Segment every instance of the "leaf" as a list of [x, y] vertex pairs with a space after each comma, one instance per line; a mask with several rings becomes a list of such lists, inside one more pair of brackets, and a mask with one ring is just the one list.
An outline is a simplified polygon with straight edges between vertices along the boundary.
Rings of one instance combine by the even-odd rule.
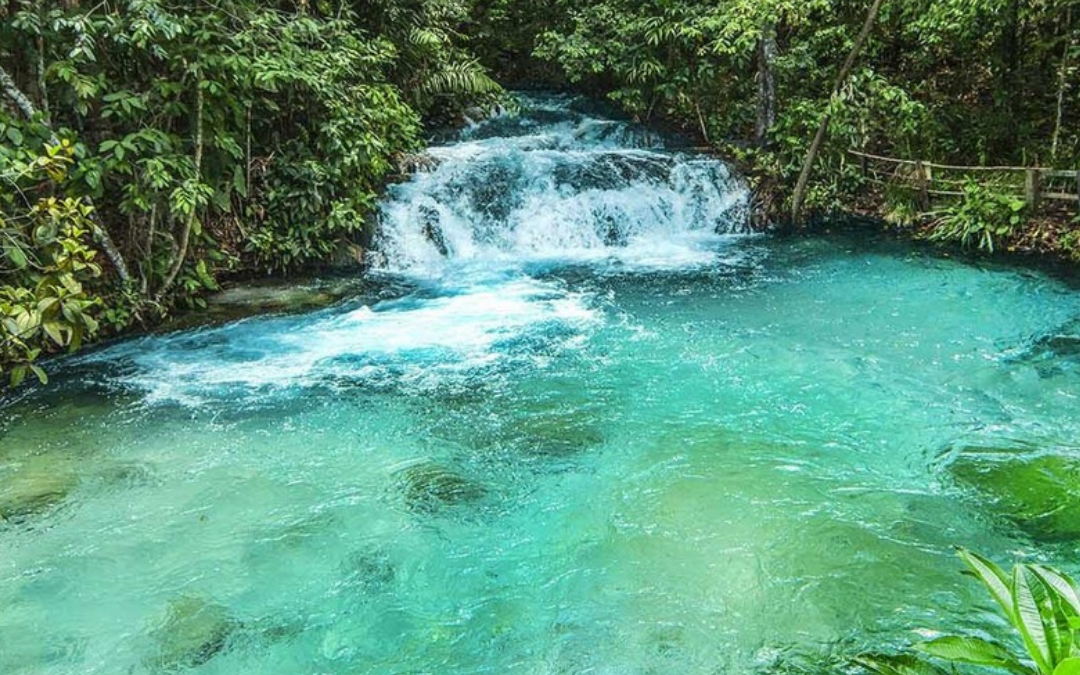
[[37, 378], [42, 385], [48, 384], [48, 377], [45, 371], [41, 367], [34, 365], [30, 365], [29, 368]]
[[898, 655], [886, 655], [870, 654], [856, 657], [854, 661], [857, 665], [880, 675], [945, 675], [946, 671], [915, 656], [906, 654]]
[[248, 194], [248, 189], [244, 169], [239, 163], [234, 167], [233, 180], [233, 186], [235, 191], [243, 198], [247, 198]]
[[1080, 594], [1074, 581], [1068, 576], [1051, 568], [1040, 565], [1031, 565], [1030, 568], [1049, 589], [1060, 598], [1070, 608], [1074, 615], [1080, 616]]
[[27, 366], [21, 364], [12, 368], [10, 378], [10, 385], [13, 389], [17, 387], [24, 381], [27, 371]]
[[1015, 673], [1031, 673], [1003, 645], [975, 637], [953, 636], [945, 636], [915, 646], [916, 649], [930, 656], [950, 661], [1005, 668]]
[[8, 126], [6, 130], [6, 136], [11, 143], [17, 146], [22, 145], [24, 139], [20, 130], [13, 126]]
[[[1023, 565], [1017, 565], [1014, 570], [1013, 579], [1013, 606], [1016, 619], [1015, 624], [1020, 633], [1026, 648], [1039, 669], [1045, 675], [1052, 675], [1053, 667], [1053, 657], [1047, 637], [1041, 609], [1029, 577], [1030, 571]], [[1035, 579], [1036, 584], [1042, 583]]]
[[59, 323], [50, 321], [43, 324], [42, 327], [44, 331], [51, 340], [59, 346], [63, 346], [67, 344], [67, 340], [64, 338], [63, 329]]
[[1003, 570], [991, 561], [977, 554], [966, 549], [960, 548], [957, 553], [968, 566], [974, 575], [984, 583], [994, 599], [1004, 611], [1007, 617], [1015, 626], [1016, 622], [1012, 599], [1012, 592], [1008, 579]]
[[28, 266], [28, 261], [24, 252], [17, 246], [13, 246], [7, 250], [7, 257], [14, 264], [17, 269], [24, 269]]
[[1080, 675], [1080, 658], [1075, 657], [1066, 659], [1059, 663], [1053, 672], [1053, 675]]

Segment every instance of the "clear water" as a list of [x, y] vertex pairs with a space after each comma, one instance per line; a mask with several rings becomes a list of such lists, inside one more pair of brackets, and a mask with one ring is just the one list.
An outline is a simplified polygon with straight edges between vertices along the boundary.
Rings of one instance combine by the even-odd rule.
[[1080, 434], [1080, 371], [1075, 357], [1037, 352], [1040, 337], [1076, 331], [1080, 292], [1043, 273], [959, 261], [861, 235], [787, 239], [742, 235], [747, 194], [718, 162], [668, 152], [640, 130], [575, 112], [572, 102], [544, 99], [522, 117], [493, 120], [432, 151], [442, 165], [392, 190], [383, 206], [379, 267], [358, 297], [322, 312], [248, 319], [220, 327], [129, 340], [61, 364], [53, 386], [10, 399], [0, 411], [0, 495], [43, 467], [61, 480], [44, 507], [0, 525], [0, 674], [176, 673], [221, 674], [369, 673], [680, 674], [824, 672], [848, 654], [906, 643], [927, 629], [987, 625], [983, 617], [957, 611], [987, 605], [973, 582], [962, 577], [951, 546], [963, 544], [1002, 560], [1024, 555], [1071, 565], [1076, 545], [1035, 543], [948, 479], [949, 449], [965, 443], [1071, 452]]

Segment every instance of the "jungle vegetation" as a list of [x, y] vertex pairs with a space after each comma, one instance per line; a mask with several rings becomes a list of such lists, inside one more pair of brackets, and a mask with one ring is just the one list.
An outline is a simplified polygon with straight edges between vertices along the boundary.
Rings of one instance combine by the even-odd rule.
[[199, 307], [225, 274], [287, 273], [359, 250], [378, 190], [425, 141], [426, 130], [453, 122], [465, 107], [494, 105], [507, 87], [579, 88], [605, 97], [639, 120], [673, 126], [740, 163], [756, 186], [761, 213], [774, 217], [866, 208], [929, 229], [931, 236], [992, 249], [1035, 239], [1061, 252], [1080, 251], [1069, 213], [1039, 214], [994, 188], [975, 184], [927, 217], [909, 191], [869, 187], [848, 149], [940, 162], [1077, 168], [1080, 163], [1080, 0], [596, 0], [100, 0], [6, 0], [0, 6], [0, 369], [16, 385], [30, 373], [46, 377], [34, 360], [103, 334], [157, 322], [175, 306]]

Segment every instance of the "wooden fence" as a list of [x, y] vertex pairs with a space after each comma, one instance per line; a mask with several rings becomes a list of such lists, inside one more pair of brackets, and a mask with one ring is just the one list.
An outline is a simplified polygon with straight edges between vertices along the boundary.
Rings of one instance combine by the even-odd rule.
[[1036, 167], [986, 166], [958, 166], [886, 157], [849, 149], [848, 153], [858, 160], [864, 177], [871, 182], [884, 185], [900, 185], [912, 188], [918, 196], [922, 209], [929, 210], [934, 197], [954, 197], [963, 195], [963, 186], [973, 181], [993, 187], [997, 190], [1023, 198], [1031, 208], [1037, 208], [1041, 205], [1072, 203], [1080, 209], [1080, 171], [1067, 171]]

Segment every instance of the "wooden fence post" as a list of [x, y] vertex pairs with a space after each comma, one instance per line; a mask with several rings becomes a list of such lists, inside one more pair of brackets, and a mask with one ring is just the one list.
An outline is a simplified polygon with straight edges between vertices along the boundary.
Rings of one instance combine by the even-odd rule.
[[921, 160], [915, 162], [916, 175], [916, 180], [919, 193], [920, 208], [925, 211], [929, 211], [931, 206], [930, 202], [928, 173], [927, 168]]
[[1040, 195], [1039, 174], [1038, 170], [1029, 168], [1025, 172], [1025, 199], [1029, 208], [1033, 211], [1037, 209]]

